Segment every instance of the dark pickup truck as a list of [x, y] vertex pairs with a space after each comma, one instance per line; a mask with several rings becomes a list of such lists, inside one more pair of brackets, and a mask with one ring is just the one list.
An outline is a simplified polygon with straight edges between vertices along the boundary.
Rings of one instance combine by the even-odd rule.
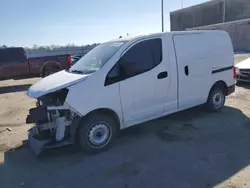
[[40, 75], [41, 77], [45, 77], [49, 75], [64, 69], [68, 69], [72, 65], [72, 61], [70, 55], [63, 55], [51, 56], [32, 58], [28, 58], [24, 49], [19, 47], [14, 47], [16, 48], [4, 48], [0, 49], [0, 79], [12, 78], [16, 77], [25, 76], [36, 75]]

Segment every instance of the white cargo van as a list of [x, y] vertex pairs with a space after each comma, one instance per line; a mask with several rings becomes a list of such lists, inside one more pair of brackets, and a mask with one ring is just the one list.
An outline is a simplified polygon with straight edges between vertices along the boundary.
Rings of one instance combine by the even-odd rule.
[[222, 31], [189, 31], [187, 32], [180, 32], [160, 33], [110, 41], [101, 44], [89, 52], [68, 70], [61, 71], [45, 78], [29, 88], [27, 95], [38, 100], [36, 108], [31, 109], [25, 122], [37, 124], [29, 132], [29, 143], [37, 155], [42, 149], [77, 143], [85, 152], [99, 152], [110, 146], [119, 131], [134, 125], [199, 105], [204, 104], [212, 111], [219, 111], [224, 105], [226, 96], [235, 91], [234, 53], [229, 35]]

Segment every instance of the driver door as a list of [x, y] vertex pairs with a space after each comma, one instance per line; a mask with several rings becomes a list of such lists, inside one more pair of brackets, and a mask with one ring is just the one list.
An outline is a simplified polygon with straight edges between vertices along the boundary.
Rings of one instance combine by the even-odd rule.
[[138, 42], [131, 47], [124, 53], [119, 61], [114, 68], [119, 69], [119, 79], [115, 82], [119, 81], [120, 92], [121, 106], [123, 114], [124, 126], [126, 127], [145, 121], [152, 119], [155, 117], [160, 117], [163, 113], [165, 101], [167, 93], [170, 83], [168, 77], [167, 68], [165, 63], [163, 63], [162, 52], [162, 41], [160, 38], [150, 39]]

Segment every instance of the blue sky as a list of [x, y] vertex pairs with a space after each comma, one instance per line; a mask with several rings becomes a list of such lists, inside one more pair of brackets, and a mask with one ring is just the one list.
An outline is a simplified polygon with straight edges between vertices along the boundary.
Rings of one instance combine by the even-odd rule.
[[[1, 0], [0, 9], [1, 14], [0, 19], [0, 45], [15, 46], [33, 46], [33, 44], [42, 45], [49, 45], [53, 44], [60, 45], [64, 45], [70, 43], [81, 45], [90, 44], [96, 42], [101, 42], [119, 37], [120, 35], [142, 33], [161, 32], [161, 14], [160, 10], [161, 0]], [[169, 12], [175, 10], [180, 9], [182, 0], [164, 0], [164, 6], [165, 30], [169, 30]], [[183, 0], [184, 7], [194, 5], [207, 0]]]

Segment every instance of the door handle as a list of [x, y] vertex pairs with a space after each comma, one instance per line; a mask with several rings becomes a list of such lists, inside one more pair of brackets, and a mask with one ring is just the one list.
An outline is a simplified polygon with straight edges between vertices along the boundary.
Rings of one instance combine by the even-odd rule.
[[185, 73], [187, 77], [189, 75], [189, 71], [188, 66], [185, 66], [184, 70], [185, 68]]
[[168, 76], [168, 72], [166, 71], [162, 72], [160, 72], [157, 76], [158, 80], [159, 79], [167, 78]]

